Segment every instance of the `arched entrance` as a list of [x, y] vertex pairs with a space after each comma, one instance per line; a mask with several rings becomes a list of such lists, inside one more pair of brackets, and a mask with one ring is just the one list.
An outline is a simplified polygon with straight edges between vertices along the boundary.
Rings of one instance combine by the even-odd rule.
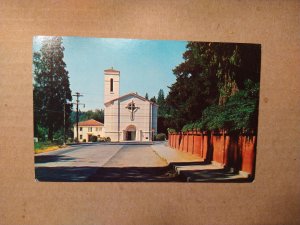
[[128, 141], [132, 141], [136, 140], [136, 127], [134, 125], [130, 125], [126, 128], [125, 133], [125, 139]]

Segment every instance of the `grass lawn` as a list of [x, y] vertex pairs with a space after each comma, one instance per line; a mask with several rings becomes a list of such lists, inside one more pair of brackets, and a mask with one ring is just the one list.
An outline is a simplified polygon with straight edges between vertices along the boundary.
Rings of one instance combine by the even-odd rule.
[[48, 142], [38, 142], [34, 143], [34, 150], [35, 154], [37, 154], [45, 152], [53, 151], [63, 147], [63, 145], [58, 145], [54, 143]]

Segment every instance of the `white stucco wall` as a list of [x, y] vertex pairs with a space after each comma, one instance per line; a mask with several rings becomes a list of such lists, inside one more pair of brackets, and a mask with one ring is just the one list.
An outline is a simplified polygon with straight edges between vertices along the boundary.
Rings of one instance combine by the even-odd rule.
[[[103, 126], [79, 126], [78, 132], [79, 134], [79, 142], [83, 142], [83, 138], [84, 139], [88, 142], [88, 135], [96, 136], [105, 137], [105, 131]], [[77, 136], [76, 124], [74, 127], [74, 140]], [[91, 128], [91, 130], [90, 132], [88, 128]], [[82, 128], [82, 131], [79, 129]], [[82, 137], [80, 136], [81, 134], [82, 136]]]

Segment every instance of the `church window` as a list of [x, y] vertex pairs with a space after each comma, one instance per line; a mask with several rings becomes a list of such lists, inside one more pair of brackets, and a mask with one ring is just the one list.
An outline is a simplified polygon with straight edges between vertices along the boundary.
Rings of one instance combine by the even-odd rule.
[[110, 92], [113, 92], [113, 79], [111, 77], [110, 82]]
[[92, 127], [88, 127], [88, 132], [92, 132]]

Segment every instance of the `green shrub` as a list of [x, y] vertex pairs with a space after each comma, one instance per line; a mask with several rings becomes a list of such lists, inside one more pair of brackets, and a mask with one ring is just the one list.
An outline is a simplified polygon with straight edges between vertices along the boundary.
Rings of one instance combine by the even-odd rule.
[[58, 140], [53, 140], [53, 144], [58, 145], [63, 145], [64, 143], [64, 141], [60, 139]]
[[67, 138], [66, 143], [69, 144], [70, 144], [74, 142], [73, 138]]
[[156, 134], [154, 137], [154, 140], [157, 141], [165, 141], [166, 139], [166, 134], [162, 133], [158, 133], [160, 134]]
[[195, 128], [193, 129], [202, 130], [204, 129], [204, 125], [202, 121], [197, 121], [198, 122], [195, 122], [194, 127]]
[[111, 140], [111, 138], [109, 137], [99, 137], [98, 140], [100, 142], [110, 142]]
[[53, 134], [53, 143], [55, 143], [57, 145], [62, 145], [64, 142], [64, 133], [63, 129], [61, 129], [57, 131]]
[[97, 142], [97, 136], [92, 136], [91, 141], [93, 142]]
[[183, 126], [182, 131], [182, 132], [186, 132], [188, 129], [188, 124], [187, 124]]
[[224, 129], [230, 132], [234, 132], [255, 131], [257, 127], [258, 109], [258, 101], [259, 83], [255, 83], [250, 80], [246, 80], [244, 84], [246, 89], [239, 91], [233, 95], [228, 98], [227, 102], [223, 105], [219, 105], [215, 104], [211, 105], [205, 109], [202, 113], [202, 119], [194, 123], [189, 123], [183, 126], [182, 131], [185, 132], [195, 129], [206, 130], [217, 130]]
[[101, 137], [97, 140], [100, 142], [105, 142], [106, 140], [106, 138], [105, 137]]
[[55, 144], [51, 142], [47, 141], [45, 142], [38, 142], [34, 143], [34, 148], [35, 150], [39, 149], [43, 149], [53, 146], [55, 146]]
[[44, 127], [40, 126], [42, 125], [37, 125], [37, 134], [34, 136], [38, 137], [39, 141], [46, 141], [46, 136], [48, 136], [48, 129]]
[[42, 149], [44, 146], [42, 142], [35, 142], [34, 145], [34, 149]]
[[176, 130], [172, 128], [167, 128], [167, 130], [169, 134], [174, 133], [176, 133]]
[[185, 125], [184, 125], [182, 129], [183, 132], [192, 131], [195, 127], [195, 123], [190, 123]]

